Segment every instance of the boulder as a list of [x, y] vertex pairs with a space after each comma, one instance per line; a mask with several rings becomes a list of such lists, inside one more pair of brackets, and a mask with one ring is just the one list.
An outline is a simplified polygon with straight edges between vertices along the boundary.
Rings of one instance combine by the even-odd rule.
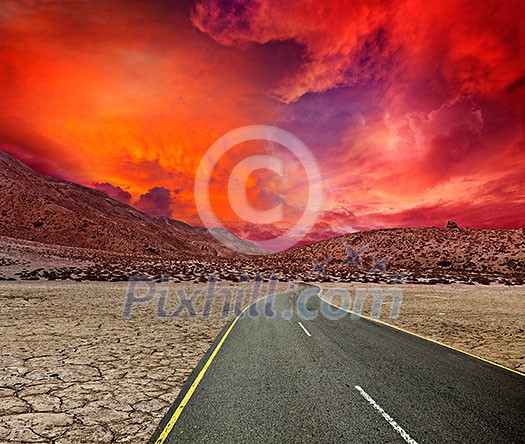
[[459, 227], [457, 223], [451, 220], [448, 220], [446, 224], [445, 228], [452, 229], [458, 229]]

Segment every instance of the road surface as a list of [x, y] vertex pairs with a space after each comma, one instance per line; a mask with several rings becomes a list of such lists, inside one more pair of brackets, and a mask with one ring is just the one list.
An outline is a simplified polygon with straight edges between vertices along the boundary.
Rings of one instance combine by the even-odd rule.
[[[366, 319], [353, 319], [349, 316], [334, 321], [322, 316], [309, 320], [301, 319], [296, 312], [299, 290], [275, 296], [274, 312], [291, 315], [290, 319], [246, 316], [247, 312], [223, 331], [183, 388], [178, 398], [151, 438], [150, 443], [408, 443], [414, 444], [433, 443], [525, 443], [525, 377], [456, 351]], [[326, 303], [317, 296], [317, 287], [301, 287], [308, 295], [307, 309], [313, 312]], [[264, 311], [266, 299], [255, 304], [259, 313]]]

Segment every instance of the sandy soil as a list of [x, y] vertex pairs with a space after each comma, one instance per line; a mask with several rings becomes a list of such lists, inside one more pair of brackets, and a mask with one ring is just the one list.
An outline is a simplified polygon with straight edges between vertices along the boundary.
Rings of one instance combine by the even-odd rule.
[[[222, 315], [223, 297], [217, 298], [209, 319], [189, 319], [186, 309], [181, 316], [171, 319], [159, 319], [156, 313], [157, 294], [153, 302], [133, 307], [130, 319], [123, 319], [123, 309], [128, 283], [9, 282], [0, 284], [0, 442], [107, 443], [146, 442], [176, 397], [186, 379], [227, 321]], [[165, 311], [172, 314], [179, 302], [177, 291], [184, 290], [186, 299], [197, 289], [206, 291], [206, 284], [157, 284], [158, 289], [168, 289]], [[251, 296], [251, 284], [218, 283], [219, 289], [235, 291], [243, 285], [246, 302]], [[204, 297], [197, 297], [196, 314], [202, 313]], [[266, 282], [262, 287], [263, 296], [268, 289]]]
[[[330, 288], [343, 288], [348, 290], [354, 305], [357, 288], [369, 289], [378, 288], [387, 290], [395, 287], [401, 289], [403, 298], [398, 319], [390, 318], [391, 298], [385, 299], [379, 319], [389, 323], [436, 340], [525, 373], [525, 287], [510, 288], [502, 285], [481, 286], [463, 285], [456, 284], [448, 285], [416, 285], [332, 284], [322, 284], [325, 293]], [[372, 298], [368, 297], [361, 313], [370, 316], [372, 307]], [[334, 296], [333, 301], [337, 305], [342, 302], [340, 296]]]

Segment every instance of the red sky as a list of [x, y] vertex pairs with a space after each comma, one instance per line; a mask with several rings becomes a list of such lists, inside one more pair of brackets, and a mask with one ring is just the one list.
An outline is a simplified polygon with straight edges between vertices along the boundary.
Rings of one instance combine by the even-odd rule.
[[[29, 2], [8, 0], [0, 3], [0, 146], [38, 171], [94, 187], [150, 213], [200, 224], [193, 197], [194, 177], [201, 158], [213, 142], [228, 131], [247, 125], [276, 125], [299, 137], [317, 158], [322, 171], [325, 196], [321, 219], [307, 239], [313, 240], [364, 228], [443, 225], [448, 218], [469, 227], [517, 228], [525, 226], [525, 146], [523, 136], [523, 108], [525, 100], [524, 8], [521, 1], [386, 1], [346, 2], [241, 0], [233, 1], [200, 0], [193, 2], [63, 1]], [[283, 149], [260, 142], [240, 145], [218, 164], [211, 189], [214, 210], [224, 225], [253, 240], [272, 237], [294, 223], [303, 212], [307, 190], [304, 172], [288, 157], [284, 179], [267, 171], [252, 175], [247, 187], [251, 204], [265, 210], [280, 202], [285, 202], [285, 219], [270, 226], [242, 223], [231, 210], [227, 196], [228, 177], [234, 165], [248, 154], [272, 152], [284, 156]]]

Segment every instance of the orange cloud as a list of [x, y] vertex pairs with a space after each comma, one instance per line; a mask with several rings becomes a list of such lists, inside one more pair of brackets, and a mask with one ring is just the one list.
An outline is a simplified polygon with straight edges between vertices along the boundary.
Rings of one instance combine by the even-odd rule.
[[[54, 173], [63, 169], [62, 175], [84, 183], [107, 182], [126, 189], [136, 198], [158, 185], [190, 191], [194, 173], [202, 154], [216, 138], [232, 128], [253, 122], [250, 116], [252, 105], [263, 119], [270, 119], [274, 112], [258, 96], [257, 87], [246, 74], [254, 68], [241, 55], [220, 47], [201, 35], [179, 11], [172, 11], [166, 19], [154, 6], [119, 4], [106, 8], [90, 2], [80, 2], [73, 9], [69, 3], [45, 2], [32, 9], [22, 3], [11, 3], [0, 20], [0, 26], [5, 39], [0, 52], [0, 63], [7, 68], [2, 75], [3, 108], [0, 125], [4, 148], [18, 154], [29, 151], [41, 158], [55, 159], [45, 172]], [[145, 14], [150, 16], [151, 23], [142, 22]], [[31, 155], [21, 154], [31, 164]]]

